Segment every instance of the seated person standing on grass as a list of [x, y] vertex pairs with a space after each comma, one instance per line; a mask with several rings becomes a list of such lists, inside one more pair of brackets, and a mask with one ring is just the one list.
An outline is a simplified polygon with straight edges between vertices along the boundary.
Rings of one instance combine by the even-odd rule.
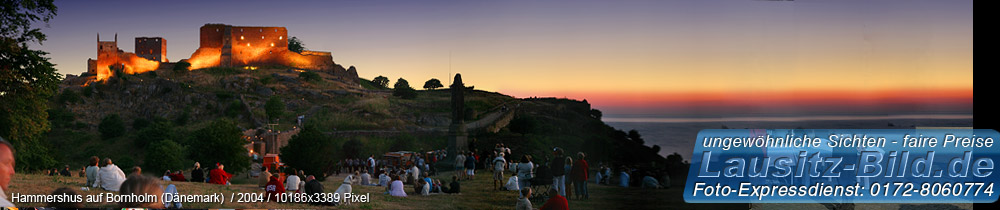
[[361, 185], [366, 185], [364, 186], [373, 185], [373, 183], [371, 183], [371, 176], [368, 171], [367, 169], [364, 169], [362, 174], [360, 175], [361, 181]]
[[217, 163], [217, 167], [216, 169], [212, 169], [209, 173], [209, 182], [214, 184], [227, 185], [232, 175], [224, 171], [224, 167], [221, 163]]
[[285, 186], [285, 188], [286, 192], [290, 193], [294, 193], [298, 192], [299, 188], [299, 182], [302, 180], [298, 176], [293, 173], [295, 173], [295, 169], [291, 169], [286, 171], [290, 175], [284, 180], [286, 181]]
[[390, 185], [390, 194], [391, 196], [402, 197], [407, 197], [407, 194], [403, 191], [404, 186], [403, 182], [400, 179], [402, 178], [397, 175]]
[[380, 172], [378, 186], [388, 186], [388, 185], [391, 180], [387, 174], [387, 171], [383, 171], [381, 174]]
[[430, 191], [430, 184], [425, 180], [421, 179], [418, 183], [419, 187], [420, 186], [418, 191], [415, 191], [420, 193], [420, 195], [429, 195]]
[[525, 188], [520, 191], [520, 196], [517, 203], [516, 208], [516, 210], [533, 210], [533, 207], [530, 201], [531, 194], [532, 192], [531, 188]]
[[[322, 183], [318, 180], [316, 180], [315, 176], [311, 175], [309, 175], [306, 179], [305, 192], [309, 195], [316, 195], [320, 193], [324, 193], [323, 187]], [[312, 205], [329, 205], [333, 203], [313, 202], [309, 203]]]
[[548, 191], [549, 195], [553, 196], [547, 200], [539, 210], [568, 210], [568, 201], [565, 197], [558, 194], [558, 190], [553, 188]]
[[[265, 187], [270, 180], [270, 178], [272, 175], [269, 171], [268, 167], [263, 167], [262, 170], [264, 170], [260, 173], [258, 183], [258, 187]], [[194, 181], [193, 178], [192, 181]]]
[[93, 187], [100, 187], [106, 190], [115, 192], [119, 191], [120, 186], [126, 179], [124, 172], [117, 166], [113, 164], [111, 158], [105, 158], [105, 166], [101, 168], [98, 172], [96, 180], [92, 186]]
[[282, 182], [278, 180], [278, 176], [271, 176], [269, 181], [265, 186], [265, 191], [267, 196], [273, 201], [277, 201], [279, 194], [281, 194], [285, 193], [285, 188]]
[[442, 191], [445, 193], [451, 194], [456, 193], [460, 193], [461, 188], [457, 176], [452, 176], [452, 181], [450, 185], [450, 187], [445, 188], [447, 187], [442, 186]]
[[87, 187], [91, 187], [96, 181], [98, 173], [100, 169], [99, 165], [100, 159], [96, 156], [92, 156], [90, 159], [89, 165], [87, 166], [86, 171], [87, 182], [86, 185]]
[[175, 170], [173, 174], [169, 175], [170, 179], [173, 181], [186, 182], [187, 180], [183, 173], [183, 170]]
[[164, 173], [164, 175], [160, 178], [164, 181], [172, 181], [171, 177], [170, 179], [171, 172], [170, 170], [166, 170]]
[[71, 177], [72, 175], [72, 174], [69, 168], [69, 165], [65, 165], [64, 167], [65, 168], [60, 171], [60, 175], [68, 177]]
[[194, 169], [192, 169], [191, 174], [191, 182], [204, 182], [204, 172], [200, 166], [200, 163], [198, 162], [197, 161], [194, 165]]

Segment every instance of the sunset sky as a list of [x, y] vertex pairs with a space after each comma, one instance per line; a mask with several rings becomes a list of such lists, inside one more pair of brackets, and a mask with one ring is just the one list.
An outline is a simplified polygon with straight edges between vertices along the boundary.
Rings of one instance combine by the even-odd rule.
[[311, 50], [332, 52], [335, 63], [357, 67], [360, 77], [388, 76], [392, 81], [402, 77], [419, 87], [430, 77], [448, 81], [449, 71], [462, 74], [466, 84], [519, 97], [549, 96], [585, 99], [607, 113], [680, 112], [716, 107], [722, 110], [801, 110], [871, 110], [878, 112], [971, 112], [973, 68], [973, 1], [839, 1], [827, 0], [765, 1], [746, 0], [720, 1], [316, 1], [291, 3], [283, 1], [187, 1], [165, 2], [131, 1], [57, 1], [58, 14], [43, 31], [49, 39], [36, 49], [47, 51], [61, 73], [78, 75], [86, 70], [86, 59], [96, 57], [96, 35], [110, 41], [117, 32], [121, 49], [133, 52], [134, 37], [159, 36], [167, 40], [168, 59], [173, 62], [190, 57], [198, 46], [198, 28], [209, 22], [243, 26], [283, 26]]

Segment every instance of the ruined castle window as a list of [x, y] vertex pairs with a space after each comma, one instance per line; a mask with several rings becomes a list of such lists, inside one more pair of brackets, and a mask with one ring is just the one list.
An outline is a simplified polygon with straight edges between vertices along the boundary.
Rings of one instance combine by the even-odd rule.
[[243, 29], [241, 27], [240, 32], [243, 32]]
[[250, 43], [247, 43], [247, 47], [250, 47]]
[[244, 36], [242, 36], [241, 35], [240, 40], [244, 40]]
[[270, 43], [270, 46], [273, 47], [274, 47], [274, 43]]
[[272, 54], [272, 51], [269, 51], [269, 54]]
[[279, 40], [282, 40], [283, 38], [283, 36], [279, 36]]
[[264, 39], [264, 36], [261, 36], [261, 39]]
[[259, 29], [259, 32], [262, 32], [262, 29]]
[[219, 32], [219, 29], [216, 29], [216, 32]]

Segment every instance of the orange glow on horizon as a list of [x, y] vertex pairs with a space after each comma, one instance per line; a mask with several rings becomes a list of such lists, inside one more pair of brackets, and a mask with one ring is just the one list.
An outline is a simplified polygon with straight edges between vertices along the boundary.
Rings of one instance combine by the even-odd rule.
[[[765, 106], [778, 104], [785, 105], [802, 106], [832, 104], [850, 104], [859, 105], [870, 104], [903, 103], [952, 104], [971, 104], [973, 96], [973, 89], [939, 89], [927, 90], [915, 89], [856, 91], [831, 90], [795, 91], [771, 91], [695, 92], [625, 92], [621, 93], [605, 92], [555, 92], [546, 95], [557, 97], [563, 97], [580, 100], [586, 100], [594, 106], [607, 107], [640, 108], [649, 107], [683, 107], [708, 105], [717, 106], [740, 106], [744, 105]], [[527, 95], [514, 94], [520, 97], [531, 97]], [[533, 94], [544, 98], [546, 94]]]

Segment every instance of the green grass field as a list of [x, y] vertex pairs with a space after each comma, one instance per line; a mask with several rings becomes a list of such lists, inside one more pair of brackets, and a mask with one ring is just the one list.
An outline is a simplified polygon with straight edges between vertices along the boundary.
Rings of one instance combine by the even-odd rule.
[[[413, 192], [412, 186], [407, 186], [405, 190], [409, 197], [394, 197], [383, 194], [384, 188], [377, 186], [353, 186], [354, 194], [370, 194], [370, 203], [355, 203], [346, 206], [326, 207], [340, 209], [513, 209], [517, 201], [517, 191], [492, 191], [493, 184], [488, 171], [480, 171], [474, 180], [462, 182], [462, 194], [433, 194], [429, 196], [421, 196]], [[570, 209], [698, 209], [702, 210], [713, 209], [747, 209], [747, 204], [684, 204], [682, 194], [683, 188], [678, 186], [670, 189], [651, 189], [627, 188], [590, 184], [591, 200], [569, 200]], [[48, 194], [60, 187], [68, 187], [78, 190], [85, 184], [85, 177], [53, 177], [36, 174], [17, 174], [11, 182], [10, 193], [31, 194]], [[231, 193], [262, 193], [265, 192], [254, 184], [237, 184], [226, 186], [203, 183], [173, 182], [181, 194], [202, 194], [223, 193], [228, 200]], [[231, 203], [227, 200], [224, 204], [212, 203], [184, 203], [183, 208], [270, 208], [297, 209], [310, 208], [315, 209], [320, 207], [297, 203]], [[345, 174], [333, 176], [323, 182], [325, 192], [334, 192], [339, 186]], [[117, 207], [112, 203], [86, 203], [84, 207]], [[435, 179], [450, 180], [451, 172], [445, 172], [431, 178]], [[101, 189], [92, 188], [88, 191], [81, 191], [82, 194], [95, 194], [108, 192]], [[15, 203], [19, 206], [47, 206], [42, 203]], [[536, 209], [542, 206], [542, 202], [533, 203]], [[233, 180], [239, 183], [249, 180]]]

